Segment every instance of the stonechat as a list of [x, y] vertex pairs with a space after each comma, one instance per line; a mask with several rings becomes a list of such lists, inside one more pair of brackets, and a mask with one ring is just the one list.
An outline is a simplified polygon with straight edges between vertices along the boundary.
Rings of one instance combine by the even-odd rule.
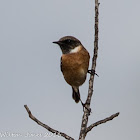
[[72, 88], [72, 96], [76, 103], [78, 103], [80, 100], [82, 104], [83, 104], [80, 98], [79, 86], [80, 86], [85, 82], [88, 70], [89, 65], [89, 61], [90, 57], [88, 52], [84, 47], [80, 41], [76, 38], [72, 36], [64, 36], [66, 37], [62, 37], [59, 41], [52, 42], [59, 45], [62, 52], [61, 61], [61, 70], [63, 74], [65, 80]]

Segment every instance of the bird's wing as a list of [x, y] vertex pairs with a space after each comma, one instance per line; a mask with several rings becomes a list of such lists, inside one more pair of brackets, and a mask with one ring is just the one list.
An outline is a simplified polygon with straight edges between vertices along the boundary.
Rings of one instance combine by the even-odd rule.
[[62, 58], [61, 56], [60, 65], [61, 72], [63, 72], [62, 67]]

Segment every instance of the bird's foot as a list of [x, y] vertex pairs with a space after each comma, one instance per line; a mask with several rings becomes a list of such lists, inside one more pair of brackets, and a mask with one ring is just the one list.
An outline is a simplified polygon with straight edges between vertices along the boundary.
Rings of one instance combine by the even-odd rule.
[[81, 103], [83, 107], [83, 111], [84, 113], [84, 109], [88, 110], [89, 116], [91, 112], [92, 114], [91, 109], [92, 108], [88, 108], [86, 105], [86, 103], [83, 103], [81, 100]]
[[99, 78], [99, 75], [94, 71], [96, 70], [90, 69], [92, 70], [88, 70], [88, 74], [89, 72], [91, 75], [95, 75], [94, 74], [98, 76]]

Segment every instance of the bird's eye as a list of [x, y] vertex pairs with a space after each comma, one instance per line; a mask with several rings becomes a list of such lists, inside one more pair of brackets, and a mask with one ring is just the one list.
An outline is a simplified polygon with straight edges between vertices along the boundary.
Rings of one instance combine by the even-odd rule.
[[68, 38], [67, 43], [70, 43], [72, 41], [69, 39]]

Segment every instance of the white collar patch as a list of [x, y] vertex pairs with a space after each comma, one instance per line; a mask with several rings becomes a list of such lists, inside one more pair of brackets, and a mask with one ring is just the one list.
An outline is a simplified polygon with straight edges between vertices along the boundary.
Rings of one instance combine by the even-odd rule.
[[81, 50], [81, 46], [79, 46], [75, 48], [70, 51], [70, 53], [76, 53], [80, 51]]

